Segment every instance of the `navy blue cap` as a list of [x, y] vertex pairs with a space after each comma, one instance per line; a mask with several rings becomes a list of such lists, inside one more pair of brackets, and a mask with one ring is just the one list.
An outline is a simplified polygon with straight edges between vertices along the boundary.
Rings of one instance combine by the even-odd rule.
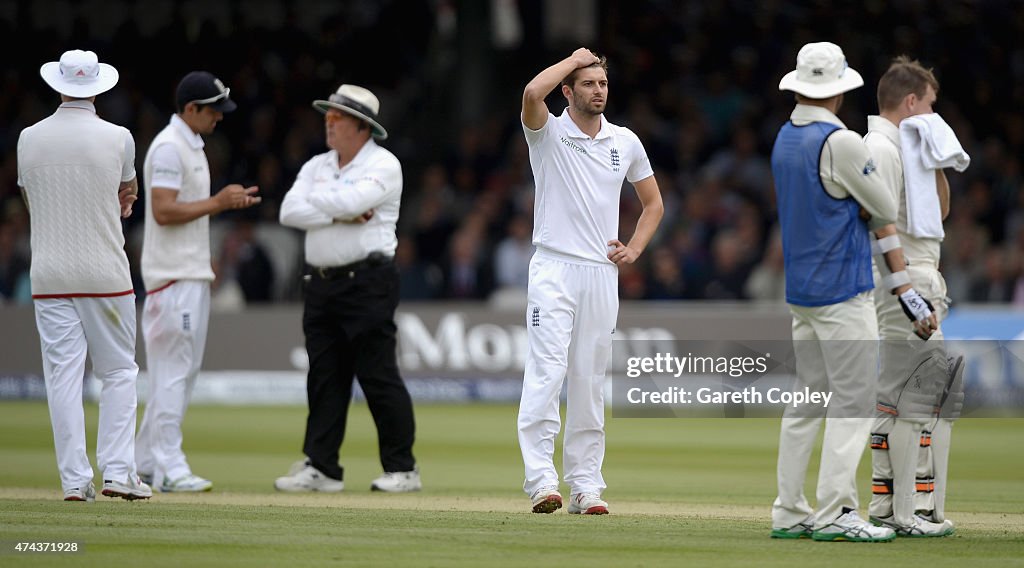
[[188, 103], [195, 103], [213, 108], [215, 110], [226, 113], [236, 110], [237, 106], [229, 97], [231, 91], [220, 80], [210, 73], [205, 71], [193, 71], [184, 76], [178, 84], [176, 92], [176, 103], [179, 110], [183, 110]]

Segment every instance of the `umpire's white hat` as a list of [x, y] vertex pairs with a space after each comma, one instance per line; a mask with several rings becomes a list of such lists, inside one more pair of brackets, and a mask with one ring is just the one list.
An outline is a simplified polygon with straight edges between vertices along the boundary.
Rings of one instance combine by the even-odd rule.
[[119, 78], [119, 74], [113, 66], [99, 62], [97, 55], [92, 51], [73, 50], [64, 52], [59, 61], [45, 63], [40, 69], [40, 75], [47, 84], [57, 92], [70, 97], [79, 98], [89, 98], [105, 92], [115, 86]]
[[386, 130], [378, 121], [378, 116], [380, 104], [378, 98], [369, 90], [355, 85], [343, 84], [326, 100], [315, 100], [312, 105], [322, 113], [326, 113], [329, 108], [334, 108], [355, 116], [371, 124], [373, 137], [384, 141], [388, 136]]
[[846, 59], [840, 47], [830, 42], [820, 42], [805, 44], [798, 53], [796, 69], [785, 75], [780, 82], [778, 90], [789, 90], [813, 99], [827, 99], [862, 86], [864, 82], [860, 74], [848, 66]]

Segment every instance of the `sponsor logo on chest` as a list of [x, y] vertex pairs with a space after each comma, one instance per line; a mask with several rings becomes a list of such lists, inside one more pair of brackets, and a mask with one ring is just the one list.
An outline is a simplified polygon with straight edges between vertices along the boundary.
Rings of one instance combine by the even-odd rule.
[[[597, 159], [601, 153], [592, 154], [582, 146], [564, 136], [560, 136], [560, 140], [562, 144], [573, 151], [582, 155], [588, 156], [592, 155]], [[611, 170], [618, 173], [621, 169], [621, 159], [620, 154], [617, 148], [614, 147], [610, 149], [608, 157], [608, 163]]]
[[563, 144], [569, 148], [583, 155], [587, 155], [588, 153], [583, 147], [565, 137], [566, 136], [561, 136], [560, 139]]

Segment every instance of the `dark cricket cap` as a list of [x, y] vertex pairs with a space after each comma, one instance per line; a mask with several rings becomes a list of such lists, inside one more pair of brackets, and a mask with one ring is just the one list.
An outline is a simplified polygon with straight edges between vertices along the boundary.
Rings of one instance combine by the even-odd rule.
[[179, 83], [176, 90], [176, 104], [179, 109], [184, 109], [185, 105], [192, 102], [202, 105], [209, 106], [215, 110], [226, 113], [236, 110], [237, 106], [229, 97], [230, 89], [226, 87], [222, 81], [209, 72], [203, 71], [193, 71], [184, 76]]

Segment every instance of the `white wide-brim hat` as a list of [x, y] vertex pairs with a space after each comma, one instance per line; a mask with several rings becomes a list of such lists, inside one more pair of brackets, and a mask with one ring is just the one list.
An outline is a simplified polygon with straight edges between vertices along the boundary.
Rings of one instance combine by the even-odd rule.
[[343, 84], [326, 100], [316, 100], [312, 103], [315, 108], [325, 114], [329, 108], [334, 108], [355, 116], [371, 124], [373, 136], [378, 139], [383, 140], [388, 137], [386, 130], [377, 120], [380, 106], [378, 98], [369, 90], [355, 85]]
[[826, 99], [857, 88], [864, 84], [862, 76], [848, 65], [840, 46], [827, 42], [805, 44], [798, 53], [796, 69], [786, 74], [779, 83], [779, 90], [792, 91], [812, 99]]
[[74, 50], [63, 53], [59, 61], [45, 63], [40, 69], [40, 75], [47, 84], [57, 92], [70, 97], [79, 98], [89, 98], [105, 92], [115, 86], [119, 78], [119, 73], [113, 66], [99, 62], [96, 54], [91, 51]]

